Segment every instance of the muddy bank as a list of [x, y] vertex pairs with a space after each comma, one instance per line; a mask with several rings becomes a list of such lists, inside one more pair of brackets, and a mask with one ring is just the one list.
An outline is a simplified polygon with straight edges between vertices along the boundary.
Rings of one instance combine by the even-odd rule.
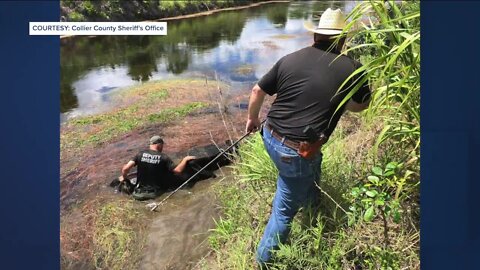
[[[61, 160], [62, 172], [65, 171], [61, 178], [61, 192], [60, 197], [62, 210], [67, 209], [71, 206], [79, 204], [88, 198], [88, 194], [96, 196], [100, 193], [104, 193], [107, 185], [114, 178], [119, 176], [122, 165], [131, 160], [138, 151], [145, 148], [150, 137], [156, 134], [160, 134], [165, 140], [165, 145], [164, 152], [177, 162], [186, 155], [189, 150], [196, 147], [209, 145], [213, 142], [217, 144], [221, 144], [230, 138], [227, 133], [223, 131], [223, 126], [213, 127], [211, 123], [222, 123], [221, 117], [214, 115], [203, 115], [191, 115], [184, 118], [182, 123], [178, 124], [155, 124], [140, 128], [119, 137], [104, 144], [100, 147], [89, 149], [85, 153], [76, 155], [64, 154], [69, 156]], [[206, 127], [211, 126], [209, 130], [199, 130], [197, 126], [202, 126]]]
[[[247, 94], [229, 97], [227, 85], [219, 85], [201, 80], [187, 79], [147, 83], [121, 92], [116, 98], [115, 110], [102, 114], [73, 119], [61, 126], [61, 171], [60, 188], [61, 210], [80, 203], [86, 198], [86, 194], [97, 194], [112, 179], [118, 176], [122, 165], [127, 162], [141, 149], [147, 147], [148, 138], [156, 134], [162, 136], [165, 141], [164, 152], [172, 157], [174, 161], [180, 160], [192, 148], [213, 144], [223, 144], [226, 140], [241, 137], [246, 111], [240, 104], [246, 104]], [[203, 105], [188, 107], [191, 103]], [[177, 110], [186, 106], [189, 110]], [[222, 108], [222, 115], [219, 108]]]
[[[218, 215], [214, 199], [207, 191], [209, 186], [222, 178], [222, 173], [217, 171], [217, 178], [197, 183], [192, 190], [182, 191], [174, 195], [164, 209], [158, 212], [151, 212], [145, 208], [145, 203], [133, 201], [130, 197], [115, 193], [108, 185], [111, 180], [119, 175], [121, 166], [132, 158], [139, 150], [147, 147], [148, 138], [158, 133], [165, 139], [164, 152], [177, 162], [188, 153], [201, 151], [202, 147], [213, 144], [221, 145], [228, 139], [237, 139], [243, 132], [246, 115], [245, 105], [249, 94], [230, 94], [227, 85], [206, 82], [202, 80], [188, 79], [147, 83], [121, 92], [115, 98], [114, 109], [102, 114], [71, 119], [61, 126], [61, 233], [62, 269], [94, 269], [115, 258], [121, 262], [127, 253], [133, 268], [141, 264], [147, 269], [149, 265], [163, 264], [167, 261], [173, 265], [183, 264], [190, 265], [204, 255], [206, 246], [200, 247], [206, 238], [206, 233], [213, 225], [213, 218]], [[184, 112], [176, 110], [192, 102], [205, 104]], [[178, 240], [167, 240], [172, 228], [177, 230]], [[181, 261], [171, 261], [174, 253], [184, 254]], [[168, 242], [170, 249], [164, 249]], [[156, 256], [160, 252], [166, 256]], [[123, 244], [117, 247], [116, 241]], [[131, 122], [135, 125], [124, 125]]]

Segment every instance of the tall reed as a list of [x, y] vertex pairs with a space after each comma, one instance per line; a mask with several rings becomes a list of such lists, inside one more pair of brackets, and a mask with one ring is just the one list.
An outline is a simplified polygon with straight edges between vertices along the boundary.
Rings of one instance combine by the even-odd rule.
[[362, 79], [355, 81], [355, 85], [349, 95], [343, 100], [343, 104], [368, 80], [373, 91], [371, 104], [368, 116], [384, 115], [386, 124], [377, 141], [377, 146], [388, 139], [412, 150], [418, 156], [418, 151], [420, 140], [420, 10], [419, 1], [400, 2], [396, 1], [365, 1], [356, 6], [348, 16], [349, 22], [344, 32], [349, 33], [351, 47], [344, 52], [361, 60], [363, 66], [352, 74], [342, 87], [347, 86], [349, 80], [356, 77], [360, 74], [366, 74]]

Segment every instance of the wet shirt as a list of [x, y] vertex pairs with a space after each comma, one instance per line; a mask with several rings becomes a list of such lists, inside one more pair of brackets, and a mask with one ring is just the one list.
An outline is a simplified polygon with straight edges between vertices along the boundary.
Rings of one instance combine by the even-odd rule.
[[[363, 79], [363, 76], [355, 76], [338, 92], [339, 88], [343, 83], [361, 64], [346, 56], [339, 56], [338, 52], [329, 51], [329, 42], [302, 49], [281, 58], [258, 83], [261, 89], [270, 95], [277, 95], [268, 114], [268, 122], [274, 130], [289, 139], [300, 141], [309, 139], [302, 131], [309, 125], [319, 134], [323, 132], [328, 137], [333, 132], [341, 115], [345, 109], [345, 104], [335, 113], [338, 106], [347, 95], [353, 87], [352, 82]], [[351, 98], [356, 102], [362, 103], [370, 98], [370, 89], [366, 80]]]
[[152, 150], [145, 150], [140, 152], [132, 159], [135, 163], [137, 167], [137, 180], [141, 186], [146, 186], [164, 188], [164, 187], [172, 174], [172, 171], [175, 167], [173, 161], [166, 155], [160, 152]]

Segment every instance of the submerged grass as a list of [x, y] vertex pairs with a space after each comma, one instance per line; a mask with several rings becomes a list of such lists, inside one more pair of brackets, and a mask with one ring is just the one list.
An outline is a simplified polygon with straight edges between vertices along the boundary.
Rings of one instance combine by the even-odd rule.
[[242, 65], [238, 67], [233, 70], [234, 73], [240, 75], [247, 75], [253, 73], [255, 71], [255, 67], [254, 65], [246, 64], [247, 65]]
[[296, 37], [295, 35], [287, 34], [277, 34], [279, 35], [275, 35], [271, 36], [271, 38], [281, 40], [285, 40], [292, 39]]
[[134, 269], [140, 258], [138, 252], [144, 244], [144, 240], [138, 238], [139, 232], [134, 230], [132, 224], [143, 215], [134, 206], [134, 201], [128, 201], [120, 202], [116, 201], [110, 202], [102, 206], [98, 210], [97, 215], [95, 219], [93, 243], [94, 252], [93, 253], [94, 264], [97, 269]]
[[[139, 252], [145, 244], [145, 234], [148, 224], [146, 214], [142, 207], [135, 202], [126, 198], [122, 198], [113, 200], [104, 198], [98, 198], [78, 207], [76, 210], [68, 214], [73, 216], [62, 217], [60, 233], [61, 243], [61, 269], [136, 269], [141, 258], [141, 253]], [[139, 224], [138, 219], [144, 221]]]

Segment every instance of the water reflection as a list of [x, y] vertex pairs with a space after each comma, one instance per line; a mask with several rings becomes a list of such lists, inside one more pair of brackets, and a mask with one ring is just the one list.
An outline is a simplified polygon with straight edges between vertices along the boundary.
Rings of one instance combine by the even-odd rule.
[[152, 54], [147, 51], [140, 51], [128, 57], [127, 63], [128, 67], [128, 74], [132, 79], [136, 81], [140, 81], [144, 82], [149, 80], [152, 77], [153, 73], [158, 71], [157, 66], [156, 59], [152, 55]]
[[288, 10], [288, 6], [286, 5], [279, 5], [278, 7], [269, 9], [266, 12], [266, 16], [269, 21], [273, 24], [277, 26], [284, 26], [287, 21]]
[[347, 10], [353, 8], [354, 2], [324, 1], [320, 2], [299, 2], [276, 4], [270, 4], [248, 9], [218, 13], [214, 15], [168, 22], [168, 36], [124, 36], [80, 37], [62, 40], [61, 51], [61, 111], [64, 117], [93, 113], [108, 109], [108, 94], [120, 88], [152, 80], [183, 76], [206, 76], [213, 77], [216, 73], [220, 79], [229, 82], [237, 89], [247, 89], [262, 76], [281, 57], [311, 43], [311, 35], [304, 30], [302, 25], [304, 20], [312, 19], [312, 14], [319, 14], [328, 7], [340, 7]]

